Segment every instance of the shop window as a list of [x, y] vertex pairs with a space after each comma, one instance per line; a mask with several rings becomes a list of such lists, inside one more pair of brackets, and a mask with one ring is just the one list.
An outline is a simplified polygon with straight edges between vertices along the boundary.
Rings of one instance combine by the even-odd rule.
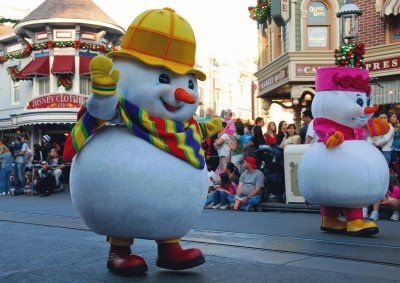
[[331, 33], [330, 28], [330, 19], [331, 17], [330, 12], [326, 4], [321, 1], [311, 1], [308, 5], [307, 10], [305, 38], [306, 49], [314, 48], [325, 49], [329, 49], [331, 41], [330, 39]]
[[274, 45], [274, 58], [276, 58], [282, 55], [282, 28], [276, 25], [274, 25], [274, 40], [275, 44]]
[[20, 83], [19, 81], [15, 81], [11, 80], [11, 103], [12, 105], [19, 104], [20, 102]]
[[49, 78], [47, 77], [40, 77], [35, 79], [37, 85], [38, 95], [42, 95], [47, 94], [50, 92], [50, 85]]
[[80, 79], [80, 94], [87, 95], [91, 94], [90, 93], [90, 89], [91, 81], [89, 77], [81, 76]]
[[390, 26], [389, 27], [390, 41], [391, 43], [400, 42], [400, 16], [391, 16], [389, 22]]

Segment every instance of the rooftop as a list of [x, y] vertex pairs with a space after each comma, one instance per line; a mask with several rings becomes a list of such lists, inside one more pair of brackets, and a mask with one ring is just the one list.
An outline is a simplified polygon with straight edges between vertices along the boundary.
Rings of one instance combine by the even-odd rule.
[[78, 19], [91, 20], [103, 22], [118, 26], [118, 24], [112, 19], [94, 3], [90, 0], [65, 0], [61, 1], [57, 0], [47, 0], [20, 21], [21, 23], [29, 21], [45, 19], [54, 19], [58, 18], [71, 19]]

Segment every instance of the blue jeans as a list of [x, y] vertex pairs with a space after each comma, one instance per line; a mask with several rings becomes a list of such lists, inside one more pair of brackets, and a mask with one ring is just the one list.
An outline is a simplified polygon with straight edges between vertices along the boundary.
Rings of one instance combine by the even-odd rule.
[[385, 158], [388, 165], [390, 166], [392, 156], [392, 152], [390, 151], [382, 151], [382, 153]]
[[214, 192], [210, 193], [207, 197], [205, 205], [206, 206], [210, 205], [214, 200]]
[[10, 188], [10, 182], [11, 170], [12, 172], [11, 167], [2, 167], [0, 170], [0, 193], [4, 193], [2, 192], [8, 193]]
[[225, 191], [221, 191], [215, 190], [213, 194], [213, 199], [214, 205], [215, 205], [219, 204], [224, 205], [228, 204], [228, 193]]
[[25, 187], [25, 163], [15, 162], [14, 165], [14, 188], [16, 189], [20, 188], [24, 189]]
[[[248, 210], [249, 206], [253, 206], [261, 202], [262, 198], [263, 197], [259, 194], [257, 195], [256, 195], [249, 197], [247, 202], [241, 202], [240, 205], [239, 210]], [[236, 194], [230, 194], [228, 197], [228, 201], [230, 202], [231, 206], [233, 206], [235, 202], [235, 198]], [[245, 197], [245, 195], [240, 195], [241, 198]]]

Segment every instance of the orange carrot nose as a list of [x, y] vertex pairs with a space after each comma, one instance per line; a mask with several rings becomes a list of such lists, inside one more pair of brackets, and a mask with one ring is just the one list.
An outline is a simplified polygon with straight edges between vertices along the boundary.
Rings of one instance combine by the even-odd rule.
[[375, 112], [379, 109], [379, 105], [377, 105], [370, 107], [368, 106], [364, 108], [364, 114], [371, 114]]
[[193, 104], [196, 102], [196, 99], [192, 96], [185, 90], [182, 88], [177, 88], [174, 93], [176, 100], [186, 102], [184, 103]]

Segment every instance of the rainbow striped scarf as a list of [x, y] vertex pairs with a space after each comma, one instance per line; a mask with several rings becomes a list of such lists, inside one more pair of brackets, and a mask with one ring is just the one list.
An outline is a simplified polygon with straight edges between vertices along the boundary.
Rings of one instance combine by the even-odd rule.
[[[207, 122], [203, 123], [197, 122], [193, 117], [184, 122], [177, 122], [170, 120], [152, 117], [143, 109], [133, 104], [121, 97], [119, 97], [118, 109], [124, 122], [131, 131], [137, 136], [152, 144], [158, 148], [171, 154], [187, 162], [196, 168], [203, 169], [205, 165], [204, 152], [200, 145], [203, 139], [216, 133], [220, 124], [212, 122], [208, 124], [217, 124], [215, 125], [207, 125]], [[89, 114], [84, 105], [78, 115], [79, 120], [68, 137], [66, 142], [63, 156], [66, 161], [72, 160], [73, 156], [81, 150], [89, 136], [97, 130], [105, 125], [107, 121], [97, 119]]]

